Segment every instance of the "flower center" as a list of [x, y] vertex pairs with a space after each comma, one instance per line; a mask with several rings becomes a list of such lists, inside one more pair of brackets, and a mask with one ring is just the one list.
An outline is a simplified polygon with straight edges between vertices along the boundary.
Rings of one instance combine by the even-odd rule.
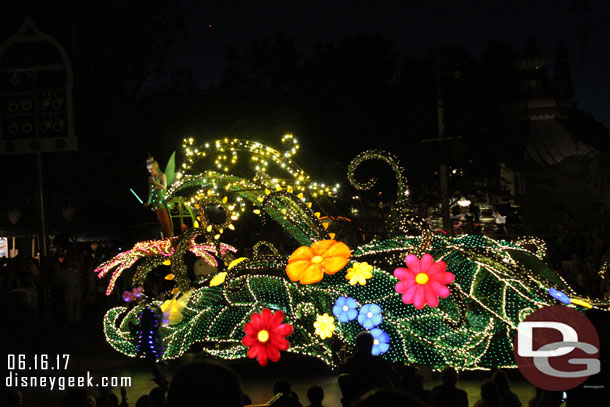
[[380, 343], [378, 339], [374, 339], [374, 345], [379, 345], [379, 343]]
[[321, 256], [316, 256], [312, 258], [311, 262], [315, 264], [318, 264], [323, 262], [324, 258]]
[[367, 318], [372, 318], [373, 317], [373, 313], [372, 312], [368, 312], [367, 314]]
[[418, 273], [415, 278], [416, 283], [422, 285], [426, 284], [429, 280], [429, 276], [425, 273]]
[[258, 332], [258, 340], [263, 343], [267, 342], [269, 339], [269, 334], [267, 330], [262, 330]]
[[350, 308], [346, 305], [344, 305], [342, 309], [344, 310], [342, 311], [348, 311], [349, 309]]

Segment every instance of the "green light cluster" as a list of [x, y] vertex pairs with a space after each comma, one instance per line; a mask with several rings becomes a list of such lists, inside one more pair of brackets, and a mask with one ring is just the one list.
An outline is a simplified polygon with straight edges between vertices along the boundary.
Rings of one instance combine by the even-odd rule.
[[[336, 327], [332, 337], [323, 340], [315, 334], [314, 323], [318, 315], [331, 314], [333, 306], [339, 296], [352, 297], [360, 305], [375, 303], [382, 308], [383, 322], [377, 327], [390, 335], [389, 350], [382, 356], [395, 361], [430, 365], [436, 368], [452, 366], [459, 370], [514, 366], [512, 342], [517, 326], [528, 314], [541, 307], [558, 303], [546, 292], [552, 287], [576, 297], [575, 292], [542, 261], [545, 247], [539, 239], [529, 237], [510, 242], [496, 240], [483, 236], [447, 237], [430, 233], [424, 222], [408, 214], [406, 180], [393, 157], [384, 158], [382, 152], [366, 152], [350, 168], [350, 178], [354, 183], [353, 172], [360, 162], [370, 158], [383, 159], [395, 169], [399, 186], [396, 215], [390, 219], [394, 237], [373, 242], [354, 248], [348, 264], [336, 274], [326, 276], [318, 283], [306, 285], [291, 281], [285, 273], [288, 256], [279, 254], [272, 242], [258, 242], [251, 258], [238, 263], [227, 272], [225, 282], [212, 288], [206, 279], [190, 282], [181, 256], [188, 251], [196, 253], [194, 237], [202, 230], [189, 231], [169, 244], [159, 240], [138, 248], [132, 258], [121, 254], [109, 262], [104, 272], [113, 267], [133, 266], [142, 257], [151, 257], [137, 273], [139, 282], [149, 268], [170, 258], [179, 291], [194, 290], [182, 312], [182, 322], [160, 328], [164, 349], [163, 359], [177, 358], [194, 346], [201, 347], [204, 353], [226, 359], [246, 358], [247, 349], [242, 343], [244, 328], [252, 313], [259, 313], [265, 308], [284, 311], [284, 322], [294, 326], [294, 332], [287, 338], [290, 344], [289, 352], [316, 357], [333, 367], [339, 363], [339, 349], [344, 346], [351, 347], [362, 326], [355, 320], [345, 323], [335, 321]], [[441, 299], [437, 309], [427, 306], [420, 310], [404, 303], [394, 287], [399, 280], [392, 274], [395, 268], [404, 267], [407, 254], [420, 256], [429, 252], [436, 261], [444, 260], [456, 279], [449, 286], [451, 296]], [[251, 201], [277, 222], [300, 244], [309, 245], [314, 241], [332, 238], [323, 224], [299, 195], [286, 191], [257, 191]], [[130, 329], [130, 323], [137, 323], [137, 316], [144, 304], [132, 308], [118, 307], [108, 311], [104, 320], [104, 330], [109, 344], [125, 355], [137, 357], [136, 340]], [[363, 285], [350, 285], [345, 275], [355, 262], [367, 262], [374, 266], [372, 278]], [[201, 245], [199, 252], [223, 258], [222, 249], [211, 250], [219, 241], [209, 246]], [[587, 298], [595, 308], [609, 310], [609, 303]], [[416, 237], [399, 232], [412, 228], [420, 232]], [[372, 186], [372, 181], [361, 187]], [[197, 183], [195, 178], [187, 182]]]
[[[441, 299], [439, 307], [419, 310], [402, 302], [394, 287], [398, 280], [388, 271], [378, 268], [373, 269], [373, 277], [364, 286], [348, 284], [345, 278], [346, 270], [352, 262], [366, 260], [371, 264], [384, 263], [388, 253], [398, 252], [402, 259], [421, 244], [420, 237], [402, 237], [373, 242], [353, 251], [352, 260], [346, 268], [316, 284], [304, 285], [290, 281], [285, 274], [286, 258], [279, 256], [263, 255], [240, 263], [230, 271], [223, 286], [197, 288], [183, 312], [184, 320], [175, 326], [163, 327], [161, 331], [166, 349], [163, 359], [177, 358], [197, 342], [210, 355], [232, 359], [245, 357], [247, 350], [241, 343], [243, 327], [252, 314], [266, 308], [284, 311], [286, 323], [292, 324], [296, 330], [289, 338], [291, 345], [289, 351], [316, 357], [331, 365], [339, 363], [337, 350], [344, 344], [352, 344], [356, 335], [362, 328], [357, 321], [338, 323], [333, 338], [322, 340], [316, 336], [312, 327], [317, 315], [330, 312], [338, 296], [352, 296], [359, 304], [376, 303], [383, 309], [384, 320], [379, 327], [391, 336], [390, 349], [384, 356], [392, 360], [432, 365], [437, 368], [450, 365], [462, 370], [513, 365], [511, 342], [517, 325], [529, 313], [543, 306], [555, 304], [555, 300], [545, 292], [550, 285], [569, 293], [573, 291], [558, 278], [555, 284], [544, 277], [549, 271], [536, 257], [517, 245], [480, 236], [463, 236], [456, 238], [433, 236], [431, 253], [436, 260], [444, 260], [457, 279], [450, 285], [451, 297]], [[119, 351], [130, 356], [136, 356], [133, 340], [124, 322], [116, 326], [117, 315], [126, 309], [121, 307], [108, 311], [104, 327], [109, 343]], [[524, 265], [519, 257], [538, 262], [539, 269]], [[132, 320], [139, 310], [140, 305], [130, 311], [123, 321]]]

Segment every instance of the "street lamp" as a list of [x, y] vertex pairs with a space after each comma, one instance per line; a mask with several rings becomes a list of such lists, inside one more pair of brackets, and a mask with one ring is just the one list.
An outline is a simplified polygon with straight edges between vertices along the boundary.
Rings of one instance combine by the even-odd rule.
[[457, 202], [457, 204], [461, 207], [465, 207], [463, 208], [470, 206], [471, 202], [471, 201], [462, 196]]

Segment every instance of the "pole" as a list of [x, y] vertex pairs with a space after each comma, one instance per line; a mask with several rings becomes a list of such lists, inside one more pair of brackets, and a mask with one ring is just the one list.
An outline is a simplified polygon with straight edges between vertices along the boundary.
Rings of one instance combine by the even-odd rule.
[[41, 256], [46, 258], [47, 254], [47, 237], [46, 222], [44, 206], [43, 178], [42, 171], [42, 164], [41, 153], [39, 152], [37, 153], [38, 173], [38, 184], [39, 188], [40, 208], [40, 228], [41, 238], [40, 242]]
[[[446, 152], [442, 142], [439, 142], [441, 150], [441, 163], [439, 166], [440, 188], [441, 196], [441, 211], [443, 224], [443, 228], [451, 237], [453, 234], [453, 230], [449, 207], [449, 171], [448, 166], [445, 162], [446, 158]], [[437, 114], [438, 136], [439, 140], [445, 139], [444, 110], [444, 101], [442, 95], [442, 87], [440, 69], [439, 52], [438, 48], [435, 48], [435, 72], [436, 80], [437, 102]]]

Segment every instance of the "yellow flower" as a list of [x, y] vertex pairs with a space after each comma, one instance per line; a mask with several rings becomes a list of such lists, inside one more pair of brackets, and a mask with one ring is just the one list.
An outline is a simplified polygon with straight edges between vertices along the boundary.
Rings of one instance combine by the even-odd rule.
[[169, 312], [174, 304], [175, 306], [176, 301], [175, 299], [171, 299], [163, 302], [160, 306], [160, 308], [163, 313], [169, 313]]
[[175, 325], [179, 323], [183, 320], [183, 316], [182, 312], [186, 306], [187, 303], [193, 291], [191, 290], [181, 295], [178, 299], [174, 298], [167, 300], [161, 304], [160, 309], [164, 314], [167, 320], [167, 324], [171, 325]]
[[222, 273], [218, 273], [215, 277], [214, 276], [210, 282], [210, 286], [217, 286], [223, 283], [224, 283], [225, 280], [227, 275], [227, 272], [220, 272]]
[[354, 285], [358, 283], [361, 285], [366, 285], [366, 280], [372, 278], [372, 274], [373, 266], [368, 264], [367, 262], [359, 263], [355, 262], [352, 267], [348, 268], [346, 276], [346, 279], [348, 279], [350, 285]]
[[315, 333], [321, 337], [321, 339], [331, 338], [334, 330], [335, 330], [334, 317], [329, 316], [326, 312], [322, 315], [318, 315], [316, 321], [314, 324], [315, 329]]

